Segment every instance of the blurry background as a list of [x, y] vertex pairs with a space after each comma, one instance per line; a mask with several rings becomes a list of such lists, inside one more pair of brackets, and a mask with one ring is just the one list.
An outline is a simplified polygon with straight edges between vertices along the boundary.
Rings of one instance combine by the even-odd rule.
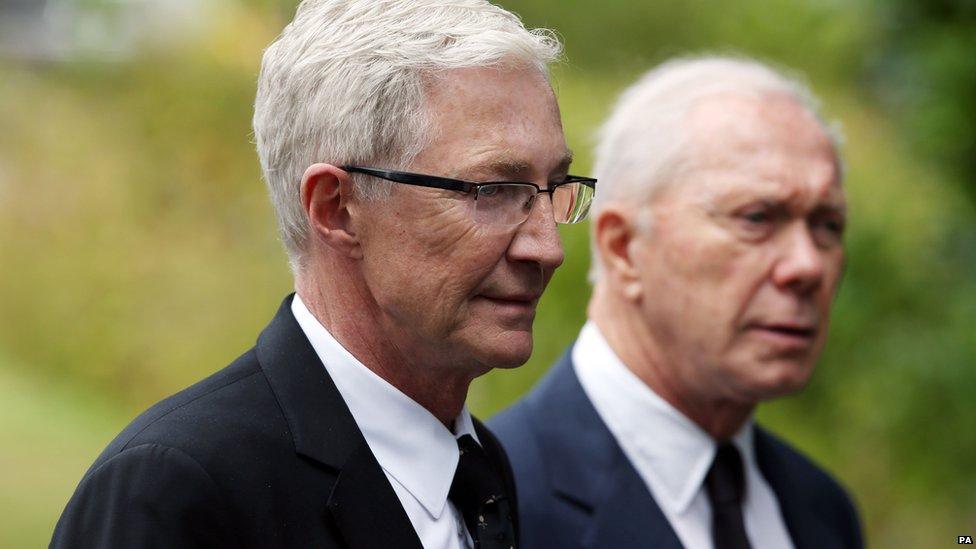
[[[107, 442], [140, 410], [229, 362], [251, 344], [292, 285], [250, 138], [251, 107], [261, 52], [292, 16], [295, 0], [0, 0], [0, 517], [0, 547], [45, 546], [56, 519], [84, 471]], [[976, 3], [972, 0], [602, 0], [500, 0], [532, 25], [556, 28], [567, 43], [568, 60], [554, 74], [570, 144], [578, 153], [577, 173], [588, 174], [593, 130], [608, 112], [616, 93], [656, 62], [686, 51], [739, 52], [805, 72], [829, 115], [844, 123], [850, 208], [849, 265], [835, 309], [828, 348], [811, 385], [802, 395], [762, 406], [759, 418], [832, 470], [857, 497], [872, 546], [927, 547], [954, 543], [955, 536], [976, 534], [976, 37]], [[571, 341], [582, 324], [587, 297], [587, 226], [563, 229], [568, 258], [539, 307], [535, 356], [523, 369], [493, 373], [474, 384], [469, 405], [479, 416], [488, 417], [527, 390]]]

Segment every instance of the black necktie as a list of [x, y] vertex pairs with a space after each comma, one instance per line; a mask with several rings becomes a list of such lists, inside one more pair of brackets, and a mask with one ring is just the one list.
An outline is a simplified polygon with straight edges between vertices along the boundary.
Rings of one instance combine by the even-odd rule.
[[501, 481], [483, 449], [470, 435], [464, 435], [457, 440], [460, 453], [459, 462], [449, 494], [449, 498], [462, 514], [469, 533], [476, 549], [514, 549], [515, 543], [514, 528], [510, 510], [510, 505]]
[[722, 443], [718, 447], [714, 461], [705, 479], [705, 484], [712, 511], [712, 537], [715, 549], [751, 549], [745, 529], [742, 511], [742, 503], [745, 491], [745, 482], [742, 459], [737, 449], [730, 443]]

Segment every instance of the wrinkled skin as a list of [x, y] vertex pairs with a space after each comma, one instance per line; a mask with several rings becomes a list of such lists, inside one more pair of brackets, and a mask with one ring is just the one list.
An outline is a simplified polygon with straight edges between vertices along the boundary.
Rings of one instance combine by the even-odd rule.
[[630, 358], [629, 365], [660, 394], [700, 424], [722, 434], [738, 425], [758, 401], [798, 391], [807, 383], [825, 341], [831, 304], [843, 271], [845, 203], [836, 156], [830, 140], [816, 120], [795, 101], [783, 95], [760, 100], [721, 95], [701, 102], [692, 112], [688, 129], [693, 138], [685, 153], [686, 163], [673, 180], [660, 189], [650, 203], [649, 227], [635, 230], [624, 251], [631, 270], [617, 278], [620, 296], [633, 307], [634, 329], [624, 328], [611, 315], [601, 314], [602, 322]]
[[[526, 222], [514, 227], [495, 227], [476, 223], [472, 217], [473, 197], [457, 192], [395, 184], [391, 198], [364, 202], [348, 196], [324, 204], [338, 204], [317, 232], [323, 243], [319, 273], [299, 285], [303, 298], [314, 301], [313, 313], [358, 359], [444, 421], [457, 415], [471, 380], [495, 367], [514, 367], [526, 362], [532, 351], [532, 326], [538, 299], [564, 256], [548, 197], [536, 200]], [[556, 99], [544, 76], [532, 69], [478, 68], [447, 71], [430, 83], [427, 108], [432, 119], [428, 144], [409, 166], [377, 166], [392, 169], [477, 181], [528, 181], [543, 187], [566, 176], [571, 157], [565, 143]], [[311, 167], [305, 180], [326, 182], [321, 187], [335, 190], [347, 184], [348, 174], [329, 165]], [[314, 199], [306, 199], [312, 220], [316, 219]], [[317, 185], [305, 183], [303, 193], [315, 195]], [[346, 283], [336, 283], [337, 269]]]

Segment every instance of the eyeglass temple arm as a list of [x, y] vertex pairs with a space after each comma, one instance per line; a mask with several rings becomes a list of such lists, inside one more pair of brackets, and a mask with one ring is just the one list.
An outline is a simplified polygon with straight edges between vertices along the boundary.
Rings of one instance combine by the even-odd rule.
[[437, 188], [468, 193], [475, 188], [475, 184], [463, 182], [459, 180], [426, 175], [414, 174], [353, 166], [342, 166], [341, 169], [351, 173], [362, 173], [368, 175], [403, 184], [432, 188]]

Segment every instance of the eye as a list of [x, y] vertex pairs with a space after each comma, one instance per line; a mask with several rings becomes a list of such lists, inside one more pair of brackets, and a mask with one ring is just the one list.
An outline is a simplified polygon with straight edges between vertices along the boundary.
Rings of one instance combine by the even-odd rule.
[[824, 222], [824, 227], [828, 230], [836, 234], [843, 234], [844, 230], [844, 225], [842, 222], [834, 220], [829, 220]]
[[774, 208], [764, 204], [750, 206], [739, 212], [738, 216], [747, 227], [758, 227], [767, 225], [775, 221], [777, 213]]
[[750, 211], [743, 214], [742, 218], [750, 223], [755, 224], [760, 224], [768, 222], [772, 220], [771, 216], [768, 211], [762, 210], [757, 211]]
[[841, 218], [829, 217], [823, 217], [812, 222], [812, 229], [817, 239], [822, 245], [829, 245], [841, 243], [845, 229], [845, 220]]
[[489, 197], [493, 196], [499, 192], [499, 185], [487, 185], [478, 188], [478, 192], [479, 196], [485, 197]]
[[764, 202], [753, 202], [733, 212], [732, 217], [733, 225], [741, 237], [750, 240], [763, 239], [773, 233], [778, 223], [784, 216], [783, 210], [775, 204], [771, 204]]

